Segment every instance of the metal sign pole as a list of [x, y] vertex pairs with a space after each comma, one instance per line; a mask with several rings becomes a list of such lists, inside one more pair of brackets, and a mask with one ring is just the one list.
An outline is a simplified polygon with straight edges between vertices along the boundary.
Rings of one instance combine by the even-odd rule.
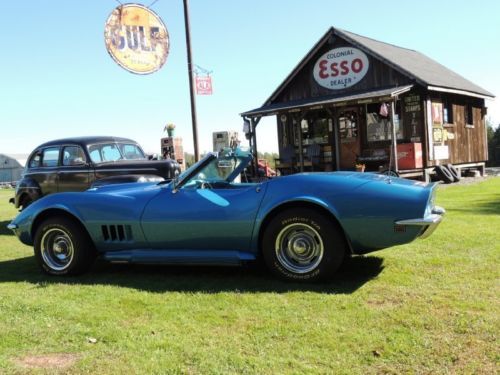
[[186, 44], [187, 52], [188, 68], [190, 91], [191, 107], [192, 127], [193, 133], [194, 151], [194, 155], [195, 161], [199, 161], [198, 135], [196, 113], [195, 93], [193, 83], [193, 69], [190, 35], [190, 27], [188, 7], [188, 0], [183, 0], [184, 10], [185, 27], [186, 33]]

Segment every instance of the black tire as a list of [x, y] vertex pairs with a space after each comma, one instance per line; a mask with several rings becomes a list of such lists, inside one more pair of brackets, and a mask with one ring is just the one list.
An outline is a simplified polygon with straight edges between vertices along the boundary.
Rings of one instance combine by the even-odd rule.
[[441, 166], [435, 166], [435, 171], [440, 180], [441, 180], [446, 184], [448, 184], [454, 182], [454, 179], [450, 171], [444, 166], [439, 165]]
[[20, 209], [21, 211], [27, 208], [33, 201], [29, 196], [24, 196], [22, 200], [20, 205], [21, 209]]
[[347, 244], [344, 236], [337, 223], [314, 209], [308, 208], [299, 208], [295, 209], [288, 209], [277, 214], [267, 226], [263, 235], [262, 249], [265, 262], [267, 266], [275, 275], [289, 281], [313, 281], [329, 279], [333, 276], [342, 263], [347, 251]]
[[461, 177], [460, 172], [451, 164], [447, 164], [446, 167], [448, 169], [454, 180], [454, 182], [456, 182], [460, 181]]
[[78, 275], [88, 270], [92, 264], [96, 256], [95, 249], [88, 235], [82, 226], [73, 220], [65, 217], [55, 217], [47, 219], [40, 224], [36, 231], [34, 242], [34, 251], [36, 260], [43, 271], [51, 275]]

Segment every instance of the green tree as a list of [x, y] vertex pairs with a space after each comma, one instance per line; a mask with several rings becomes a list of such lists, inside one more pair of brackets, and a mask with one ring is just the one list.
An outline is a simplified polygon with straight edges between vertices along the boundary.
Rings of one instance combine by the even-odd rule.
[[488, 164], [490, 166], [495, 166], [500, 165], [500, 123], [495, 129], [492, 123], [489, 119], [486, 121], [487, 127], [488, 153], [489, 157]]

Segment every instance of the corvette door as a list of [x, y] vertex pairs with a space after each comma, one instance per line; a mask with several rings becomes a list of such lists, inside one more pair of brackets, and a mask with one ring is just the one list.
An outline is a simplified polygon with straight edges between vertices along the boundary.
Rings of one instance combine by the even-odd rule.
[[265, 184], [229, 184], [223, 188], [209, 187], [186, 187], [175, 192], [167, 188], [150, 202], [145, 209], [142, 220], [143, 229], [151, 247], [159, 249], [226, 250], [248, 251], [255, 218], [264, 194]]

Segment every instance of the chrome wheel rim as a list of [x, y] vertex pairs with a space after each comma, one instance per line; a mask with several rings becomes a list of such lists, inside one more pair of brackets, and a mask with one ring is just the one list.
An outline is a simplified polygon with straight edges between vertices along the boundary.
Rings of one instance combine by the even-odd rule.
[[302, 274], [310, 272], [317, 268], [323, 258], [324, 250], [324, 246], [323, 241], [318, 231], [308, 224], [302, 223], [294, 223], [283, 228], [276, 237], [275, 248], [276, 256], [279, 262], [284, 268], [293, 273]]
[[67, 232], [57, 228], [54, 228], [47, 231], [43, 236], [41, 240], [41, 253], [43, 260], [47, 266], [56, 271], [61, 271], [69, 267], [74, 256], [74, 249], [72, 241]]

